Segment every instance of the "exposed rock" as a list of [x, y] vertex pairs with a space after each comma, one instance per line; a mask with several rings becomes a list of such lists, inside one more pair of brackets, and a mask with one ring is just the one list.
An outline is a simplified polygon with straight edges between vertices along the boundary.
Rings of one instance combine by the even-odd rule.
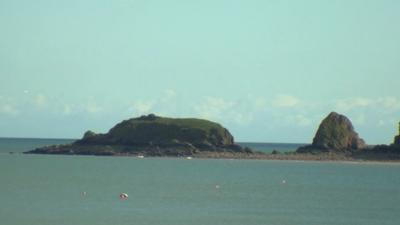
[[153, 114], [123, 121], [110, 129], [108, 133], [102, 134], [97, 134], [91, 131], [85, 132], [83, 138], [69, 145], [49, 146], [36, 149], [27, 153], [58, 154], [80, 154], [103, 155], [138, 154], [156, 156], [162, 156], [166, 155], [175, 156], [182, 156], [191, 155], [199, 151], [220, 151], [247, 152], [251, 153], [250, 149], [244, 149], [240, 146], [234, 143], [234, 139], [228, 130], [217, 123], [200, 119], [180, 119], [160, 117]]
[[312, 144], [298, 149], [297, 152], [305, 152], [314, 150], [325, 151], [332, 151], [330, 150], [342, 151], [362, 149], [366, 147], [366, 145], [363, 139], [359, 138], [358, 134], [356, 133], [352, 124], [350, 120], [345, 116], [339, 114], [335, 112], [332, 112], [322, 121], [314, 138]]
[[394, 143], [392, 144], [396, 145], [400, 145], [400, 121], [399, 124], [399, 132], [398, 130], [399, 134], [398, 135], [394, 137]]
[[92, 131], [89, 130], [85, 132], [83, 138], [84, 139], [88, 139], [93, 138], [98, 135]]
[[400, 122], [399, 124], [399, 135], [395, 136], [393, 144], [388, 145], [382, 144], [373, 146], [369, 146], [364, 149], [361, 151], [353, 152], [352, 157], [357, 159], [372, 160], [400, 160]]
[[282, 154], [280, 152], [274, 149], [271, 153], [272, 154]]
[[394, 145], [400, 145], [400, 135], [396, 135], [398, 136], [395, 136], [394, 141]]

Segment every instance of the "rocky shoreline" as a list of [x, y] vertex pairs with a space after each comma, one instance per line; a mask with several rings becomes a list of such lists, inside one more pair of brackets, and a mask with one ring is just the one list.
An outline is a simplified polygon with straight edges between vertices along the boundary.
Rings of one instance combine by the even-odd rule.
[[132, 146], [105, 146], [101, 145], [97, 146], [87, 146], [59, 145], [57, 146], [49, 146], [36, 149], [32, 151], [26, 152], [23, 154], [40, 154], [63, 155], [107, 156], [150, 157], [183, 158], [192, 157], [190, 158], [210, 159], [234, 159], [257, 160], [282, 160], [305, 161], [341, 161], [362, 162], [366, 161], [371, 162], [400, 162], [400, 155], [396, 152], [388, 152], [374, 151], [373, 148], [360, 151], [347, 151], [343, 152], [331, 151], [327, 151], [323, 152], [319, 151], [311, 151], [302, 153], [296, 152], [279, 152], [267, 153], [244, 148], [240, 151], [234, 151], [227, 149], [220, 149], [219, 151], [201, 150], [203, 151], [196, 150], [180, 149], [175, 147], [165, 148], [157, 148], [151, 149], [147, 147], [137, 148], [137, 147], [133, 150]]
[[36, 153], [26, 152], [23, 154], [39, 154], [62, 155], [104, 156], [127, 157], [140, 157], [163, 158], [184, 158], [207, 159], [224, 159], [247, 160], [266, 160], [299, 161], [319, 161], [328, 162], [332, 161], [355, 162], [393, 162], [400, 163], [400, 154], [374, 153], [366, 152], [361, 154], [327, 152], [313, 153], [303, 153], [289, 152], [273, 154], [272, 153], [256, 152], [254, 151], [250, 153], [246, 152], [239, 152], [223, 151], [219, 152], [207, 151], [203, 151], [188, 155], [183, 154], [179, 155], [173, 154], [148, 154], [144, 152], [121, 152], [117, 153], [113, 152], [99, 152], [94, 154], [82, 152], [78, 154], [74, 154], [73, 152], [34, 152]]
[[84, 155], [107, 156], [140, 156], [138, 155], [149, 157], [185, 157], [198, 155], [202, 152], [206, 152], [218, 154], [229, 153], [233, 155], [238, 154], [238, 155], [255, 154], [255, 152], [248, 148], [244, 148], [238, 145], [219, 147], [215, 147], [208, 149], [201, 149], [189, 144], [175, 145], [153, 146], [145, 145], [141, 146], [119, 145], [85, 145], [69, 144], [67, 145], [47, 146], [35, 149], [24, 153], [25, 154], [43, 154], [66, 155]]
[[234, 142], [234, 138], [227, 129], [216, 123], [210, 121], [197, 119], [178, 119], [159, 117], [152, 114], [123, 121], [112, 128], [106, 134], [97, 134], [91, 131], [87, 131], [82, 138], [70, 144], [47, 146], [41, 147], [24, 153], [27, 154], [81, 155], [110, 156], [170, 157], [208, 158], [225, 159], [243, 159], [276, 160], [319, 161], [368, 161], [391, 162], [400, 162], [400, 149], [399, 136], [395, 136], [395, 142], [391, 145], [379, 145], [372, 147], [368, 147], [355, 131], [349, 119], [342, 115], [332, 112], [322, 121], [311, 144], [300, 148], [293, 152], [287, 152], [281, 153], [277, 151], [270, 153], [255, 151], [246, 147], [242, 147]]

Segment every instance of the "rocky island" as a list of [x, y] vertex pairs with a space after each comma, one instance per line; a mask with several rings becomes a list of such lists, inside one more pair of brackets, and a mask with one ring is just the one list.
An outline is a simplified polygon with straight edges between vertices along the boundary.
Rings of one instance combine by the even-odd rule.
[[189, 119], [160, 117], [153, 114], [123, 121], [116, 125], [103, 135], [90, 131], [85, 132], [82, 138], [70, 144], [47, 146], [24, 152], [30, 154], [55, 154], [78, 155], [126, 156], [192, 157], [205, 158], [265, 159], [284, 160], [313, 160], [324, 161], [328, 160], [355, 161], [400, 161], [400, 123], [399, 127], [399, 135], [395, 136], [393, 145], [386, 145], [368, 146], [355, 130], [350, 120], [345, 116], [332, 111], [320, 124], [313, 139], [312, 144], [301, 147], [292, 152], [280, 152], [275, 150], [269, 153], [254, 151], [236, 144], [230, 132], [220, 124], [206, 120], [190, 118]]
[[345, 116], [335, 112], [331, 112], [327, 117], [323, 119], [318, 128], [314, 137], [311, 145], [307, 145], [299, 148], [294, 152], [278, 153], [268, 155], [267, 158], [272, 159], [295, 160], [325, 160], [334, 161], [338, 160], [343, 161], [400, 161], [400, 123], [399, 126], [399, 134], [394, 139], [394, 143], [390, 145], [386, 145], [368, 146], [355, 130], [350, 120]]
[[339, 151], [343, 152], [363, 149], [367, 147], [363, 139], [360, 138], [358, 134], [355, 130], [350, 120], [346, 116], [339, 114], [335, 112], [331, 112], [321, 123], [314, 137], [311, 145], [305, 146], [298, 149], [297, 152], [301, 153], [310, 152], [318, 152]]
[[149, 115], [131, 119], [120, 122], [104, 134], [97, 134], [91, 131], [85, 132], [83, 138], [78, 140], [71, 144], [47, 146], [35, 149], [25, 153], [40, 154], [52, 154], [105, 155], [131, 155], [154, 156], [176, 156], [174, 157], [201, 155], [205, 157], [208, 155], [243, 155], [256, 154], [248, 148], [244, 148], [234, 143], [234, 139], [230, 132], [220, 124], [206, 120], [198, 119], [183, 119], [160, 117], [150, 113]]
[[311, 145], [304, 146], [297, 149], [297, 155], [302, 154], [314, 155], [320, 158], [325, 158], [333, 160], [358, 160], [381, 161], [396, 161], [400, 160], [400, 143], [396, 143], [400, 138], [400, 123], [399, 126], [399, 135], [395, 137], [393, 145], [386, 145], [368, 146], [355, 130], [350, 120], [345, 116], [332, 111], [321, 123], [318, 129]]

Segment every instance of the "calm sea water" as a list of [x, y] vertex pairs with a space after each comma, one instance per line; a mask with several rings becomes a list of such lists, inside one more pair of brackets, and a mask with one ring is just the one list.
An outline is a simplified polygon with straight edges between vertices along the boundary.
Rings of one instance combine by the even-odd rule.
[[257, 143], [241, 142], [239, 144], [245, 147], [248, 147], [254, 150], [259, 151], [271, 153], [274, 150], [281, 151], [279, 152], [284, 152], [295, 151], [298, 147], [306, 145], [307, 144], [297, 143]]
[[71, 143], [76, 140], [70, 139], [46, 139], [26, 138], [0, 138], [0, 154], [4, 153], [8, 153], [12, 152], [17, 153], [21, 153], [27, 151], [32, 150], [38, 147], [42, 147], [48, 145], [55, 145], [62, 144]]
[[[254, 225], [377, 225], [400, 225], [400, 164], [334, 163], [250, 160], [231, 160], [155, 158], [71, 156], [9, 154], [10, 151], [25, 151], [21, 146], [32, 148], [45, 144], [53, 144], [67, 142], [71, 140], [9, 140], [0, 139], [0, 218], [1, 224], [14, 225], [126, 225], [130, 224], [141, 225]], [[120, 200], [118, 195], [122, 192], [129, 194], [128, 200]]]

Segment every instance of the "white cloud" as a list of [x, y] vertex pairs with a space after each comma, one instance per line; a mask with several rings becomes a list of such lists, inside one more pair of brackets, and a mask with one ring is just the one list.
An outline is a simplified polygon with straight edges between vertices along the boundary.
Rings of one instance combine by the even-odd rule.
[[175, 90], [171, 89], [167, 89], [162, 92], [161, 96], [152, 99], [144, 100], [139, 100], [133, 101], [133, 102], [128, 109], [129, 112], [133, 112], [134, 116], [138, 116], [147, 114], [152, 113], [156, 113], [157, 115], [164, 116], [162, 115], [167, 116], [168, 115], [172, 112], [176, 110], [176, 101], [177, 93]]
[[66, 103], [63, 107], [63, 113], [64, 115], [68, 115], [72, 114], [72, 106], [67, 104]]
[[311, 123], [311, 119], [308, 118], [303, 115], [297, 115], [295, 118], [298, 125], [303, 126], [309, 126]]
[[152, 100], [148, 101], [144, 101], [140, 100], [135, 102], [134, 102], [132, 107], [129, 109], [134, 111], [134, 114], [138, 115], [142, 115], [150, 113], [152, 111], [155, 104], [155, 101]]
[[361, 114], [357, 115], [353, 121], [354, 121], [354, 124], [359, 125], [364, 125], [366, 121], [366, 118], [364, 114]]
[[395, 97], [368, 98], [358, 97], [357, 97], [355, 98], [350, 98], [337, 100], [335, 105], [335, 109], [339, 111], [344, 111], [344, 112], [352, 110], [357, 110], [361, 108], [369, 108], [382, 109], [390, 112], [399, 111], [400, 109], [400, 99]]
[[378, 121], [377, 126], [380, 127], [387, 125], [386, 124], [386, 122], [385, 121], [381, 119], [381, 120]]
[[19, 114], [20, 112], [20, 111], [15, 104], [15, 102], [13, 99], [0, 96], [0, 114], [9, 115], [14, 116]]
[[355, 108], [366, 107], [372, 105], [374, 102], [375, 101], [367, 98], [356, 97], [356, 98], [341, 99], [341, 100], [336, 101], [336, 103], [335, 108], [339, 111], [348, 111]]
[[153, 101], [159, 104], [169, 104], [174, 101], [177, 95], [176, 91], [172, 89], [168, 89], [163, 92], [161, 97]]
[[46, 106], [47, 104], [47, 97], [45, 95], [41, 94], [37, 94], [34, 99], [34, 103], [37, 108], [42, 108]]
[[85, 108], [85, 111], [88, 113], [94, 114], [102, 111], [102, 108], [95, 103], [93, 102], [91, 102], [87, 104]]
[[238, 102], [225, 100], [226, 99], [215, 97], [205, 97], [202, 102], [194, 107], [194, 109], [198, 117], [219, 122], [224, 122], [228, 123], [231, 122], [238, 124], [245, 125], [249, 123], [253, 120], [253, 113], [247, 108], [245, 104], [239, 104]]
[[377, 101], [378, 105], [379, 104], [386, 109], [391, 111], [395, 111], [400, 110], [400, 100], [398, 98], [394, 97], [385, 97], [383, 98], [379, 98]]
[[150, 113], [154, 113], [158, 115], [173, 116], [183, 114], [189, 116], [194, 114], [197, 117], [214, 121], [225, 122], [230, 122], [238, 124], [249, 124], [253, 119], [253, 113], [257, 107], [261, 107], [265, 105], [265, 99], [258, 99], [252, 102], [250, 100], [240, 101], [232, 101], [217, 97], [205, 97], [200, 100], [200, 102], [194, 102], [193, 107], [183, 110], [177, 111], [176, 100], [177, 94], [175, 90], [170, 89], [164, 91], [162, 96], [158, 98], [147, 100], [140, 100], [134, 101], [129, 110], [136, 116]]
[[14, 116], [19, 114], [19, 110], [12, 105], [8, 104], [5, 104], [0, 106], [0, 113], [8, 115], [10, 115]]
[[273, 105], [277, 107], [292, 107], [296, 106], [302, 102], [297, 98], [293, 96], [289, 95], [277, 95], [273, 101], [272, 102]]
[[194, 108], [198, 115], [203, 118], [205, 119], [209, 119], [211, 120], [220, 118], [224, 113], [232, 108], [235, 104], [234, 102], [228, 101], [225, 100], [221, 98], [209, 97], [205, 97], [203, 102], [199, 105], [196, 105]]
[[168, 89], [164, 91], [163, 101], [164, 99], [166, 100], [176, 97], [177, 94], [175, 90], [171, 89]]
[[311, 125], [312, 124], [312, 120], [304, 115], [302, 114], [296, 114], [298, 115], [289, 116], [285, 117], [286, 122], [290, 124], [294, 124], [298, 126], [302, 126], [302, 127]]
[[231, 120], [237, 124], [244, 125], [246, 125], [253, 121], [253, 114], [250, 112], [238, 112], [234, 111], [232, 113], [231, 111], [230, 117], [233, 119]]
[[256, 97], [255, 99], [254, 97], [254, 106], [256, 111], [262, 110], [266, 108], [267, 104], [267, 100], [264, 98], [260, 97]]

